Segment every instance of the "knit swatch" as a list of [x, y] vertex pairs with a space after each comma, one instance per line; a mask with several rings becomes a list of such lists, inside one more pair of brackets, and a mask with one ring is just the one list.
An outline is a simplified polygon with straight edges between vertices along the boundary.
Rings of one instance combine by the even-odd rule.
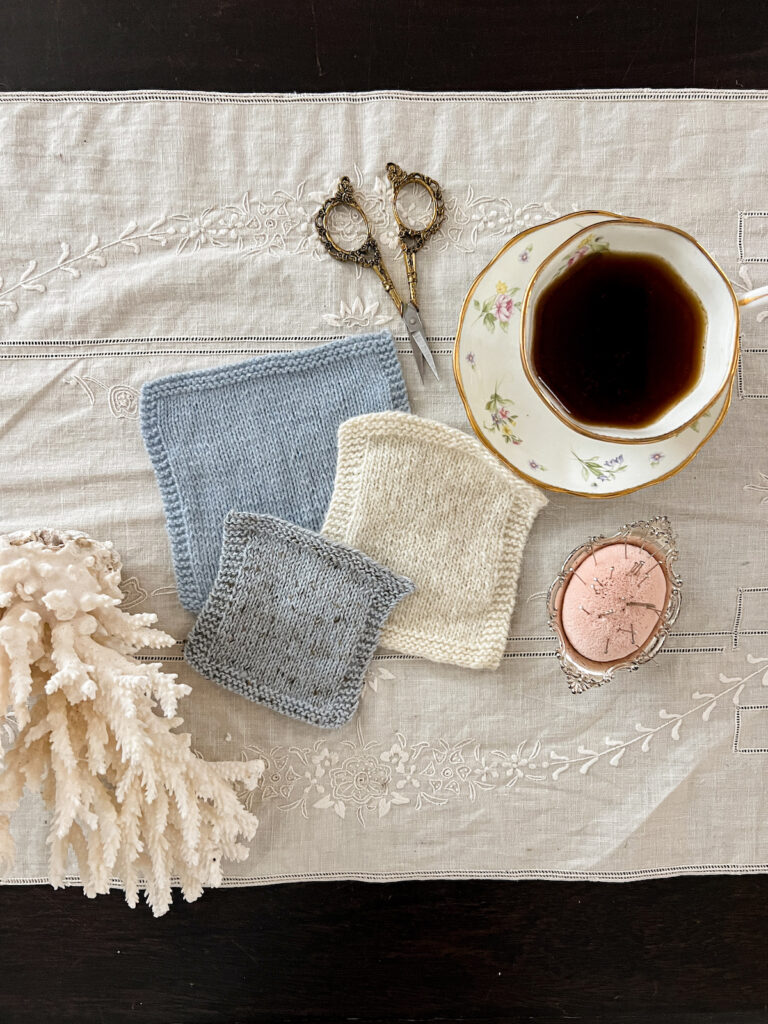
[[547, 503], [542, 493], [511, 473], [475, 439], [458, 430], [405, 413], [366, 414], [343, 423], [339, 430], [339, 450], [335, 488], [323, 530], [327, 536], [356, 548], [414, 581], [417, 590], [395, 610], [382, 631], [381, 644], [394, 650], [432, 660], [474, 668], [495, 668], [500, 663], [506, 644], [524, 546], [538, 510]]
[[391, 333], [383, 332], [349, 338], [299, 351], [276, 354], [228, 366], [178, 374], [146, 383], [141, 392], [141, 429], [162, 493], [180, 601], [187, 609], [198, 612], [207, 597], [217, 571], [224, 518], [231, 508], [273, 515], [313, 530], [320, 528], [333, 489], [339, 424], [361, 413], [390, 409], [409, 410], [408, 400]]
[[186, 642], [184, 656], [188, 663], [205, 677], [278, 712], [322, 727], [335, 728], [344, 724], [357, 708], [366, 670], [377, 645], [382, 624], [400, 599], [413, 591], [413, 583], [390, 572], [366, 556], [305, 529], [267, 516], [232, 511], [226, 518], [220, 567], [212, 591]]

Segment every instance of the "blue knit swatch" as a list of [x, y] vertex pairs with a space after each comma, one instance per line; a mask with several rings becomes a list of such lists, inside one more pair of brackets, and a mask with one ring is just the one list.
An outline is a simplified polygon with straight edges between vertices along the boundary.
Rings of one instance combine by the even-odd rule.
[[213, 681], [281, 713], [322, 727], [335, 728], [347, 722], [357, 708], [366, 670], [376, 648], [382, 624], [396, 604], [414, 589], [410, 580], [399, 577], [361, 553], [273, 517], [233, 512], [226, 517], [220, 568], [207, 601], [185, 644], [184, 657], [196, 671]]
[[316, 531], [321, 526], [333, 489], [336, 464], [338, 427], [345, 420], [366, 412], [410, 409], [391, 333], [383, 332], [353, 337], [294, 352], [276, 354], [228, 366], [177, 374], [146, 383], [141, 392], [141, 430], [158, 479], [164, 504], [180, 601], [187, 609], [198, 612], [207, 597], [217, 572], [224, 518], [231, 509], [266, 513]]

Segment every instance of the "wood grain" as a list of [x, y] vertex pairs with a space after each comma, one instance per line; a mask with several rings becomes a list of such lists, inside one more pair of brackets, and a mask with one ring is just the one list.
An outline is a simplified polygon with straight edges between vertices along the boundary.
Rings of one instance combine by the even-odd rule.
[[[130, 912], [119, 893], [88, 902], [77, 889], [57, 892], [37, 887], [0, 889], [1, 1024], [120, 1022], [342, 1022], [448, 1021], [619, 1024], [749, 1024], [768, 1021], [768, 876], [686, 878], [630, 884], [443, 882], [368, 885], [353, 883], [303, 884], [211, 892], [195, 905], [179, 904], [158, 922], [145, 909]], [[6, 0], [0, 8], [0, 89], [46, 90], [155, 88], [248, 91], [321, 91], [393, 88], [444, 90], [660, 87], [768, 88], [768, 7], [744, 0], [652, 3], [492, 0], [387, 0], [131, 0]]]

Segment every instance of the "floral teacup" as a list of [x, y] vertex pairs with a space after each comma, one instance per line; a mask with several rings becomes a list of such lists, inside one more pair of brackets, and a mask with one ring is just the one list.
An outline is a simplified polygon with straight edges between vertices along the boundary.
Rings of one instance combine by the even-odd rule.
[[[687, 233], [671, 226], [627, 218], [596, 223], [575, 234], [551, 253], [531, 279], [523, 300], [521, 315], [521, 355], [525, 374], [538, 395], [563, 422], [584, 435], [602, 440], [629, 443], [647, 442], [664, 439], [682, 431], [710, 408], [730, 385], [737, 365], [739, 329], [739, 307], [755, 301], [768, 299], [768, 286], [737, 296], [726, 276], [705, 250]], [[549, 390], [542, 386], [532, 367], [532, 348], [534, 315], [537, 302], [546, 288], [564, 268], [594, 253], [607, 250], [660, 257], [673, 267], [698, 297], [706, 314], [703, 361], [699, 378], [692, 388], [653, 422], [643, 427], [627, 427], [586, 425], [574, 418]]]

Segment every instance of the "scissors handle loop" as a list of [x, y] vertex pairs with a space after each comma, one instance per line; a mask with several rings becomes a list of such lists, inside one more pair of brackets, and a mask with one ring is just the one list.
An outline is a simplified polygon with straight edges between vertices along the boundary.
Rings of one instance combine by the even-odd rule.
[[[434, 180], [418, 172], [405, 173], [396, 163], [389, 162], [386, 167], [388, 177], [393, 189], [393, 211], [397, 226], [399, 242], [402, 250], [411, 302], [418, 307], [417, 296], [417, 275], [415, 254], [438, 230], [445, 217], [445, 207], [440, 185]], [[415, 228], [404, 222], [398, 208], [398, 195], [407, 185], [414, 185], [423, 189], [429, 194], [432, 208], [430, 221], [422, 228]]]
[[[386, 165], [387, 174], [393, 190], [393, 210], [398, 229], [398, 236], [404, 253], [415, 253], [438, 231], [445, 217], [445, 207], [441, 187], [435, 180], [417, 172], [406, 173], [396, 164], [391, 162]], [[424, 228], [414, 228], [403, 221], [398, 208], [397, 201], [399, 194], [406, 185], [415, 185], [426, 190], [431, 200], [432, 206], [431, 219]]]
[[[340, 180], [335, 194], [325, 201], [315, 217], [315, 226], [320, 239], [325, 248], [332, 257], [342, 262], [353, 262], [359, 265], [373, 269], [381, 281], [383, 286], [392, 299], [398, 310], [402, 314], [403, 304], [392, 279], [383, 262], [380, 250], [373, 236], [370, 224], [364, 211], [355, 198], [354, 191], [348, 176], [344, 176]], [[333, 239], [329, 225], [329, 218], [333, 210], [341, 207], [345, 207], [353, 210], [361, 217], [365, 227], [366, 237], [361, 246], [354, 249], [346, 249]]]

